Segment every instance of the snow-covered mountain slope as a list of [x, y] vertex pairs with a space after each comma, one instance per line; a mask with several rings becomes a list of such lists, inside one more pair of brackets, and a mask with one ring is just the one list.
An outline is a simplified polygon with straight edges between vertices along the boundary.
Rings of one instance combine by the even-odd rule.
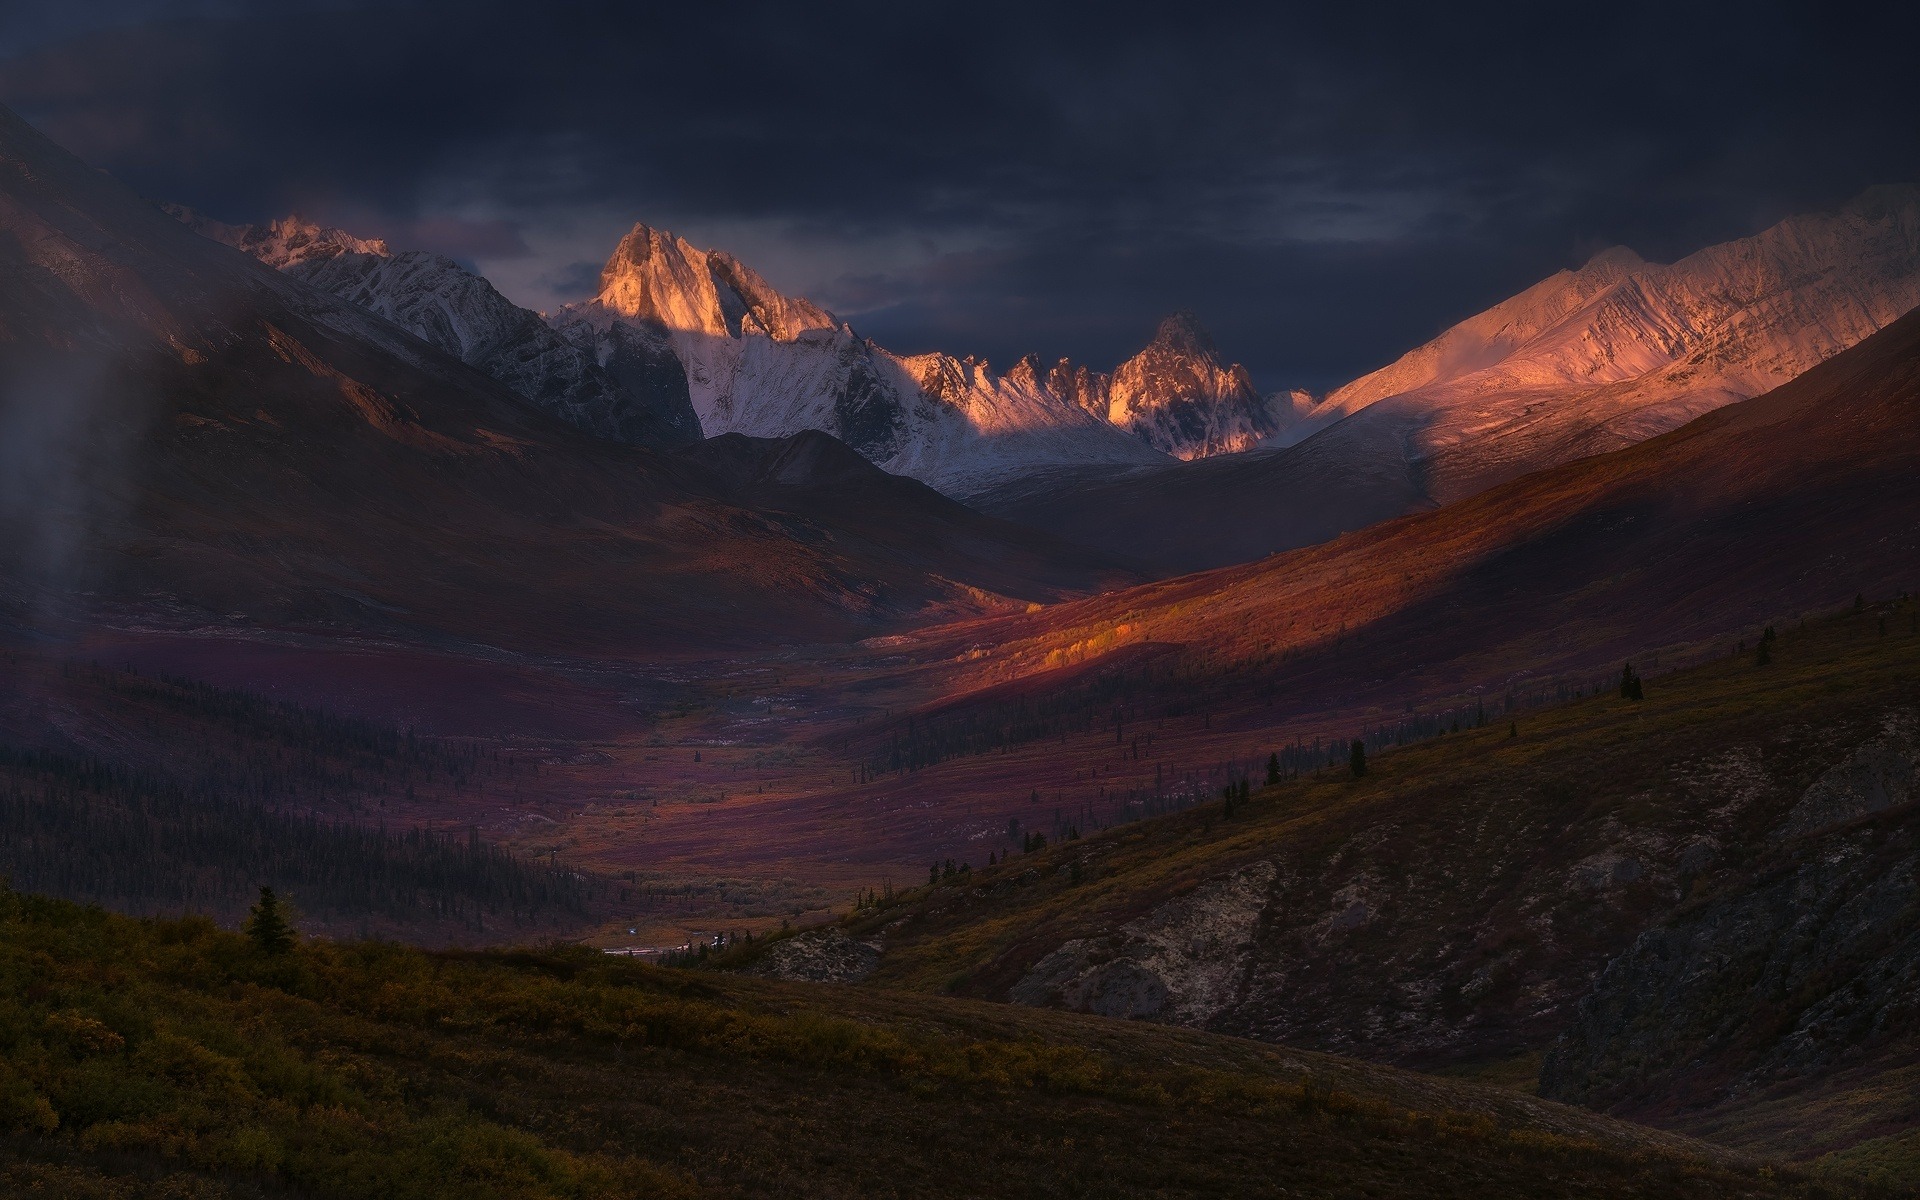
[[730, 254], [696, 248], [668, 232], [637, 224], [620, 242], [603, 270], [599, 294], [545, 319], [506, 300], [486, 281], [440, 255], [394, 251], [386, 244], [290, 216], [263, 226], [228, 226], [183, 209], [169, 209], [195, 229], [399, 325], [592, 433], [622, 441], [666, 447], [731, 432], [779, 438], [810, 429], [831, 432], [886, 469], [961, 495], [1042, 469], [1083, 466], [1142, 466], [1247, 449], [1287, 427], [1299, 405], [1299, 396], [1261, 397], [1240, 366], [1222, 364], [1208, 335], [1185, 313], [1166, 319], [1152, 343], [1109, 375], [1063, 360], [1048, 368], [1029, 356], [1002, 374], [980, 361], [943, 354], [900, 356], [870, 342], [821, 306], [784, 295]]
[[1541, 282], [1318, 402], [1297, 394], [1271, 400], [1279, 430], [1256, 452], [1124, 473], [1057, 469], [968, 495], [974, 506], [1173, 573], [1224, 565], [1331, 538], [1404, 513], [1451, 502], [1519, 476], [1649, 439], [1723, 405], [1772, 390], [1920, 306], [1920, 188], [1875, 188], [1834, 213], [1793, 217], [1753, 237], [1709, 248], [1669, 265], [1651, 264], [1618, 247]]
[[227, 225], [173, 205], [167, 210], [204, 235], [247, 252], [263, 262], [390, 321], [474, 367], [547, 410], [594, 435], [629, 444], [671, 448], [699, 440], [701, 431], [689, 400], [685, 373], [661, 334], [641, 328], [625, 330], [604, 347], [582, 345], [561, 336], [536, 313], [513, 304], [484, 279], [443, 256], [422, 252], [393, 252], [384, 241], [360, 238], [292, 216], [263, 226]]
[[1284, 446], [1344, 418], [1400, 429], [1405, 458], [1434, 499], [1444, 502], [1533, 470], [1645, 440], [1727, 403], [1773, 389], [1920, 306], [1920, 187], [1883, 187], [1870, 190], [1833, 213], [1794, 216], [1752, 237], [1712, 246], [1671, 264], [1646, 263], [1625, 247], [1611, 249], [1463, 322], [1393, 363], [1330, 394], [1274, 442]]
[[603, 270], [601, 291], [594, 299], [564, 309], [553, 319], [557, 329], [577, 345], [592, 346], [604, 361], [620, 338], [663, 332], [686, 370], [694, 409], [707, 436], [738, 432], [757, 437], [785, 437], [810, 428], [831, 433], [889, 471], [915, 477], [947, 492], [962, 492], [1051, 463], [1142, 464], [1165, 461], [1158, 452], [1052, 388], [1030, 359], [1001, 376], [981, 362], [939, 354], [903, 357], [876, 346], [816, 304], [784, 296], [738, 260], [722, 252], [701, 250], [669, 233], [638, 224], [620, 243]]

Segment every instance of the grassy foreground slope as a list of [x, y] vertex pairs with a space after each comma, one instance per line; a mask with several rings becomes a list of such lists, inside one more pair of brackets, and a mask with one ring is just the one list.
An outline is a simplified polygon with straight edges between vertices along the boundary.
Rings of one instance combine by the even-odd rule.
[[[1911, 1013], [1918, 812], [1906, 779], [1920, 706], [1920, 606], [1907, 599], [1783, 628], [1760, 666], [1753, 637], [1700, 666], [1648, 680], [1639, 703], [1607, 694], [1377, 755], [1361, 780], [1340, 769], [1259, 789], [1229, 820], [1220, 804], [1064, 843], [902, 895], [852, 918], [848, 931], [885, 947], [872, 983], [1137, 1016], [1381, 1060], [1531, 1084], [1547, 1058], [1549, 1093], [1754, 1150], [1808, 1157], [1873, 1142], [1884, 1157], [1920, 1126]], [[1856, 788], [1847, 803], [1816, 799], [1841, 784]]]
[[1208, 1034], [932, 997], [785, 984], [659, 969], [586, 951], [433, 954], [379, 943], [311, 943], [275, 956], [202, 920], [139, 921], [61, 902], [0, 891], [0, 1193], [12, 1195], [381, 1197], [1002, 1196], [1823, 1196], [1840, 1192], [1687, 1141], [1532, 1098]]

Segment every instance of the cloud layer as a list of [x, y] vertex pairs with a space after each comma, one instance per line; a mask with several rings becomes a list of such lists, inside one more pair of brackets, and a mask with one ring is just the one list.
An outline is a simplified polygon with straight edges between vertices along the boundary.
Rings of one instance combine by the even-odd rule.
[[295, 211], [476, 263], [521, 302], [545, 308], [577, 296], [624, 226], [640, 219], [737, 252], [782, 286], [815, 296], [897, 350], [947, 349], [1004, 362], [1028, 350], [1109, 364], [1136, 348], [1165, 310], [1192, 308], [1264, 386], [1336, 384], [1543, 275], [1617, 241], [1660, 259], [1756, 229], [1792, 210], [1832, 205], [1868, 184], [1920, 176], [1920, 132], [1908, 83], [1913, 20], [1894, 8], [1843, 23], [1807, 7], [1759, 3], [1715, 12], [1625, 4], [1546, 15], [1543, 6], [1300, 6], [1249, 18], [1243, 5], [940, 5], [310, 4], [125, 0], [0, 17], [0, 100], [142, 190], [235, 221]]

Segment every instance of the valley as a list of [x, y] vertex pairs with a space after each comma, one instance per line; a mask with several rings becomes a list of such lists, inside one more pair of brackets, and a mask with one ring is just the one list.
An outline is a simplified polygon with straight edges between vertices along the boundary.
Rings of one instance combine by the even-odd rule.
[[[0, 1192], [11, 1195], [559, 1200], [753, 1195], [1911, 1196], [1920, 1173], [1920, 825], [1920, 188], [1896, 182], [1817, 209], [1756, 206], [1728, 238], [1659, 263], [1580, 231], [1576, 261], [1368, 372], [1316, 394], [1218, 343], [1176, 288], [1123, 354], [986, 358], [888, 338], [771, 281], [805, 259], [751, 220], [707, 223], [768, 254], [765, 269], [618, 211], [565, 227], [566, 261], [482, 216], [240, 223], [139, 193], [0, 106], [0, 978]], [[994, 255], [916, 245], [951, 285]], [[489, 279], [459, 239], [547, 265]], [[828, 285], [853, 301], [906, 283], [848, 270]]]

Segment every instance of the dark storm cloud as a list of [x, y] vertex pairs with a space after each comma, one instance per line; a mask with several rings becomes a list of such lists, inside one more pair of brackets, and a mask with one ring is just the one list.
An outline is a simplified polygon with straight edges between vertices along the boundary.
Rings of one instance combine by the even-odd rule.
[[491, 266], [532, 255], [520, 298], [547, 306], [592, 284], [594, 245], [555, 245], [554, 229], [580, 228], [607, 241], [621, 220], [758, 230], [796, 252], [766, 263], [777, 283], [809, 289], [898, 350], [941, 348], [1006, 361], [1027, 350], [1110, 363], [1134, 348], [1166, 309], [1193, 308], [1266, 385], [1336, 383], [1552, 270], [1618, 241], [1658, 258], [1752, 231], [1792, 210], [1830, 205], [1872, 182], [1915, 177], [1920, 138], [1907, 54], [1913, 22], [1894, 7], [1833, 18], [1809, 6], [1449, 6], [1315, 5], [1248, 16], [1240, 6], [848, 5], [257, 4], [67, 4], [0, 18], [0, 97], [79, 152], [144, 189], [237, 220], [297, 209]]

